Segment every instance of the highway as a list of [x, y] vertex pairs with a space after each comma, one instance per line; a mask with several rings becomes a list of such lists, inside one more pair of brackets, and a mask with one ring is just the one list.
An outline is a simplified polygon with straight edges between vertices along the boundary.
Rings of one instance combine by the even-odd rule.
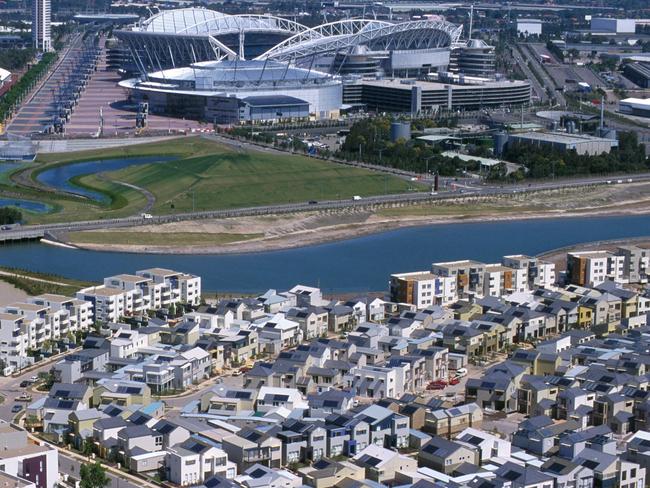
[[159, 224], [191, 220], [232, 218], [250, 216], [272, 215], [311, 211], [321, 211], [371, 207], [397, 203], [412, 204], [441, 201], [460, 198], [497, 195], [501, 195], [567, 188], [586, 187], [610, 182], [615, 185], [620, 179], [621, 183], [650, 181], [650, 172], [634, 175], [599, 177], [589, 177], [574, 179], [553, 180], [542, 182], [499, 186], [493, 185], [469, 184], [467, 179], [463, 180], [464, 184], [452, 191], [441, 191], [437, 193], [421, 192], [365, 197], [359, 200], [331, 200], [273, 205], [233, 209], [195, 212], [156, 216], [145, 218], [138, 216], [121, 218], [26, 226], [0, 231], [0, 241], [6, 241], [38, 238], [62, 232], [131, 227], [141, 225]]
[[514, 59], [526, 76], [531, 85], [533, 91], [539, 99], [540, 103], [545, 104], [549, 98], [547, 93], [543, 86], [539, 82], [527, 64], [517, 45], [516, 45], [510, 49]]
[[529, 60], [532, 67], [540, 75], [545, 86], [552, 91], [559, 105], [564, 107], [568, 104], [562, 90], [557, 89], [564, 87], [557, 83], [547, 72], [542, 65], [540, 58], [530, 45], [522, 45], [522, 51], [525, 57]]

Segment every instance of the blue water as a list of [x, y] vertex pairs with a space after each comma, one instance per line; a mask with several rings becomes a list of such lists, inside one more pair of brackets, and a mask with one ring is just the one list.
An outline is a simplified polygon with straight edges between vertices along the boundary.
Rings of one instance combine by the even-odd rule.
[[0, 174], [2, 174], [8, 172], [17, 168], [22, 165], [20, 164], [22, 163], [16, 163], [0, 162]]
[[148, 254], [100, 252], [60, 248], [36, 243], [19, 244], [0, 247], [0, 264], [99, 282], [105, 277], [120, 273], [131, 273], [147, 267], [163, 267], [202, 275], [203, 290], [253, 292], [263, 291], [269, 288], [286, 289], [296, 284], [318, 285], [326, 292], [354, 292], [387, 290], [390, 273], [424, 270], [433, 262], [471, 258], [487, 262], [497, 262], [502, 255], [518, 253], [536, 254], [559, 247], [598, 240], [650, 236], [650, 216], [635, 216], [559, 219], [436, 225], [401, 229], [338, 242], [287, 250], [231, 255], [208, 255]]
[[52, 168], [41, 173], [37, 177], [38, 181], [58, 190], [86, 197], [101, 203], [107, 203], [108, 199], [104, 194], [74, 185], [70, 180], [75, 177], [103, 172], [117, 171], [131, 166], [170, 161], [177, 158], [171, 156], [151, 156], [147, 157], [127, 158], [112, 159], [88, 161], [68, 164]]
[[46, 213], [52, 210], [50, 206], [41, 202], [28, 200], [18, 199], [0, 198], [0, 207], [15, 207], [19, 209], [24, 210], [35, 213]]

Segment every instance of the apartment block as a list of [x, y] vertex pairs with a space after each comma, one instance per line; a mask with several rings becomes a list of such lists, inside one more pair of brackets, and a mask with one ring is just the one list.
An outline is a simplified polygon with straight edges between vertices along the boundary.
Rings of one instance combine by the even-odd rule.
[[456, 284], [453, 277], [446, 277], [427, 272], [411, 272], [391, 275], [390, 291], [391, 297], [391, 301], [399, 303], [407, 303], [415, 305], [418, 309], [425, 308], [432, 305], [446, 305], [456, 300]]
[[625, 256], [605, 251], [592, 251], [588, 252], [567, 253], [567, 278], [570, 283], [580, 286], [596, 287], [607, 280], [611, 280], [620, 283], [626, 282], [624, 270], [625, 262]]

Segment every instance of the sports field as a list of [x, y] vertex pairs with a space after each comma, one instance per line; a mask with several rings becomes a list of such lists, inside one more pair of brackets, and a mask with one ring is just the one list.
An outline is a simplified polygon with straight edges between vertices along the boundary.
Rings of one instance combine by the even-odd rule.
[[[163, 214], [332, 199], [350, 199], [353, 195], [368, 196], [381, 194], [400, 193], [422, 188], [419, 184], [389, 175], [301, 156], [270, 151], [245, 149], [235, 146], [229, 146], [199, 137], [188, 137], [157, 143], [63, 155], [50, 154], [38, 159], [37, 164], [11, 174], [11, 191], [51, 203], [56, 210], [49, 214], [25, 214], [29, 222], [52, 222], [130, 216], [145, 211], [154, 214]], [[54, 191], [43, 191], [36, 181], [36, 176], [47, 168], [89, 160], [152, 155], [177, 156], [176, 160], [130, 167], [117, 171], [83, 176], [73, 179], [74, 183], [106, 194], [109, 203], [102, 204]]]

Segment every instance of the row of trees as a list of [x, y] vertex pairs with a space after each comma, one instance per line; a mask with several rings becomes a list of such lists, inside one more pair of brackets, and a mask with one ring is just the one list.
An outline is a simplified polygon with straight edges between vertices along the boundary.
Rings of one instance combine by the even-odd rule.
[[4, 207], [0, 209], [0, 225], [8, 225], [16, 223], [22, 221], [22, 213], [18, 210], [12, 207]]
[[[335, 156], [348, 160], [359, 160], [370, 163], [419, 173], [436, 172], [444, 176], [453, 176], [457, 174], [459, 169], [478, 170], [478, 163], [462, 161], [458, 158], [449, 158], [442, 155], [439, 148], [418, 140], [411, 140], [399, 139], [394, 142], [390, 142], [390, 129], [391, 119], [387, 117], [375, 117], [361, 120], [352, 125], [345, 141]], [[415, 121], [416, 128], [433, 125], [420, 121]]]
[[27, 71], [16, 84], [11, 87], [0, 100], [0, 121], [4, 121], [11, 116], [16, 107], [20, 104], [23, 99], [36, 85], [43, 77], [47, 73], [49, 68], [57, 57], [56, 53], [45, 53], [39, 62]]
[[20, 49], [14, 48], [16, 49], [10, 49], [0, 50], [0, 66], [10, 71], [14, 71], [25, 67], [29, 62], [33, 60], [36, 53], [33, 48]]

